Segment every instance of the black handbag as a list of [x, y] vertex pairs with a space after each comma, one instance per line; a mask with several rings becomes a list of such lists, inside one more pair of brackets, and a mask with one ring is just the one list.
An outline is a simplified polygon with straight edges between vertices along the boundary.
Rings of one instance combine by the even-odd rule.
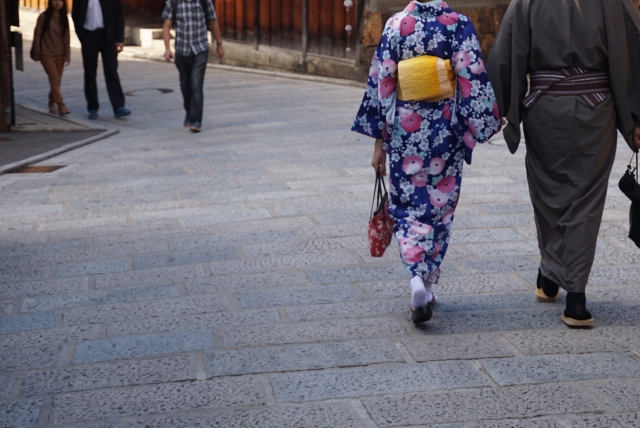
[[638, 182], [638, 154], [637, 151], [634, 155], [636, 160], [636, 167], [632, 168], [633, 155], [627, 169], [619, 182], [619, 189], [631, 200], [631, 204], [629, 216], [629, 221], [630, 225], [629, 230], [629, 238], [640, 248], [640, 185]]

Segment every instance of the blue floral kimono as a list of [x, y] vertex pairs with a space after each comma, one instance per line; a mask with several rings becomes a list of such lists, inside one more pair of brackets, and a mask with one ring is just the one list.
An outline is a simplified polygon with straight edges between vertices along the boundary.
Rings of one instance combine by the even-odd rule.
[[[425, 3], [411, 2], [403, 11], [394, 15], [387, 23], [372, 63], [366, 91], [352, 130], [384, 141], [383, 147], [389, 155], [390, 175], [390, 195], [389, 212], [395, 223], [394, 232], [399, 244], [401, 258], [412, 276], [417, 275], [432, 283], [438, 283], [441, 263], [448, 248], [449, 234], [460, 192], [463, 162], [471, 163], [472, 150], [477, 143], [484, 143], [500, 129], [500, 118], [493, 90], [486, 73], [479, 44], [473, 24], [467, 17], [456, 13], [442, 0]], [[397, 65], [399, 61], [423, 55], [429, 55], [451, 60], [457, 77], [455, 98], [434, 102], [404, 102], [397, 99]]]

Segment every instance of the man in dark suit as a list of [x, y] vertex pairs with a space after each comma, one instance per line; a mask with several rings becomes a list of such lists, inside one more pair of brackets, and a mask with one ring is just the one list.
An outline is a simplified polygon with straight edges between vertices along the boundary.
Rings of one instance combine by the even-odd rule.
[[84, 87], [89, 119], [97, 119], [99, 106], [96, 78], [97, 74], [98, 54], [102, 56], [105, 79], [108, 93], [113, 109], [115, 118], [126, 116], [131, 113], [125, 106], [125, 99], [117, 70], [118, 66], [117, 55], [123, 50], [124, 30], [124, 20], [120, 0], [74, 0], [72, 16], [77, 34], [82, 46], [82, 51], [85, 83]]

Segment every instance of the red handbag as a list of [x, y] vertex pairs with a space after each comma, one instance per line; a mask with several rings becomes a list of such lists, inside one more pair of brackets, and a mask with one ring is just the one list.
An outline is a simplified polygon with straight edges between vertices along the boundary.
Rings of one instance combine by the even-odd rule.
[[[374, 192], [371, 212], [368, 229], [368, 235], [370, 250], [371, 257], [382, 257], [386, 249], [390, 244], [392, 239], [394, 223], [389, 214], [388, 209], [388, 195], [384, 180], [379, 169], [376, 172], [376, 180], [374, 188]], [[373, 211], [375, 205], [376, 211]]]

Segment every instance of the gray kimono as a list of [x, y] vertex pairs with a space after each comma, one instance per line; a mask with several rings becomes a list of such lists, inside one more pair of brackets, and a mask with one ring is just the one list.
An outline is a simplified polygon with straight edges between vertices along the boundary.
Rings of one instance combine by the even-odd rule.
[[[501, 114], [510, 122], [503, 131], [511, 153], [516, 151], [521, 138], [520, 123], [523, 123], [526, 146], [526, 169], [538, 235], [542, 274], [570, 292], [584, 292], [595, 254], [596, 242], [605, 203], [608, 181], [615, 156], [618, 129], [632, 148], [633, 127], [640, 126], [640, 16], [630, 0], [513, 0], [505, 16], [487, 65]], [[574, 67], [595, 71], [608, 71], [611, 91], [604, 102], [591, 108], [577, 95], [543, 95], [527, 110], [522, 103], [528, 90], [527, 74], [534, 71], [544, 71]]]

